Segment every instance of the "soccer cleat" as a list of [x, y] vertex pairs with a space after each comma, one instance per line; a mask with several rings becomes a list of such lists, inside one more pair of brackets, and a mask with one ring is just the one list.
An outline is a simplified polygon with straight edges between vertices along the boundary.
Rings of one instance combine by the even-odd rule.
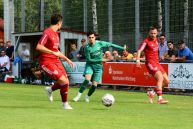
[[87, 94], [85, 97], [85, 102], [89, 102], [89, 96]]
[[74, 98], [73, 99], [74, 102], [76, 102], [80, 100], [82, 93], [78, 93], [76, 97]]
[[152, 103], [153, 103], [154, 94], [156, 94], [152, 91], [148, 91], [147, 94], [149, 98], [149, 102]]
[[161, 99], [156, 102], [159, 104], [167, 104], [169, 102], [167, 101], [169, 100]]
[[69, 110], [74, 109], [68, 104], [63, 104], [63, 108], [67, 110]]
[[46, 87], [45, 90], [48, 96], [49, 101], [53, 102], [53, 97], [51, 87]]

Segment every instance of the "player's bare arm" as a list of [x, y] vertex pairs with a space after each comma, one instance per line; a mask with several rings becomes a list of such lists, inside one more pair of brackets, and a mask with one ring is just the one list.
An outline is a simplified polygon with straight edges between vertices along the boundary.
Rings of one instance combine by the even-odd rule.
[[140, 62], [140, 58], [142, 51], [139, 49], [137, 52], [136, 63], [136, 67], [142, 68], [141, 67]]
[[57, 56], [58, 58], [59, 55], [60, 54], [49, 49], [38, 43], [36, 47], [36, 51], [37, 50], [44, 53], [53, 54]]
[[58, 50], [59, 58], [60, 58], [67, 62], [71, 67], [72, 68], [74, 68], [74, 63], [64, 55], [59, 51]]

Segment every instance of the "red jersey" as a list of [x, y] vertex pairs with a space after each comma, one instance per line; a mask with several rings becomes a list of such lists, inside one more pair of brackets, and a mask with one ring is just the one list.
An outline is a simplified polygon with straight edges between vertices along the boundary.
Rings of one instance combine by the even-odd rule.
[[144, 39], [138, 49], [142, 51], [144, 51], [146, 59], [146, 63], [149, 62], [159, 62], [158, 57], [158, 40], [157, 38], [153, 40], [152, 41], [149, 37], [145, 39]]
[[[48, 29], [45, 29], [41, 38], [39, 41], [39, 45], [40, 44], [53, 51], [57, 52], [59, 47], [59, 37], [58, 33], [54, 31], [50, 28], [46, 28]], [[58, 62], [59, 60], [59, 58], [52, 54], [44, 53], [40, 52], [39, 61], [40, 64], [43, 64], [53, 62], [54, 59], [54, 62]]]

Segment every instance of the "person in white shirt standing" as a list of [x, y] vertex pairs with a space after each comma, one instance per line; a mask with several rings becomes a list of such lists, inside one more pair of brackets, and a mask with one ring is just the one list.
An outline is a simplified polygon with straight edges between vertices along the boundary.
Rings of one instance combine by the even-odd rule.
[[22, 49], [20, 55], [20, 56], [23, 62], [24, 61], [30, 61], [30, 55], [29, 48], [28, 50], [25, 44], [22, 45]]
[[10, 67], [10, 62], [9, 58], [6, 54], [4, 50], [1, 51], [0, 64], [0, 73], [4, 72], [9, 71]]

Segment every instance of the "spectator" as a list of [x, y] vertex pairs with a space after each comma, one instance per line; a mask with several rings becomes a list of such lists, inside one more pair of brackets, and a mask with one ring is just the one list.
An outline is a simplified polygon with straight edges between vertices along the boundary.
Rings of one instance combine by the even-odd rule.
[[10, 67], [10, 62], [9, 58], [6, 54], [4, 50], [1, 51], [0, 64], [0, 73], [4, 72], [9, 71]]
[[168, 41], [167, 43], [168, 49], [169, 50], [165, 52], [163, 56], [160, 57], [161, 62], [162, 61], [166, 61], [173, 62], [175, 61], [177, 56], [178, 56], [178, 51], [174, 46], [173, 42], [172, 41]]
[[165, 36], [166, 35], [162, 34], [160, 36], [160, 41], [158, 47], [159, 54], [159, 58], [164, 55], [164, 53], [168, 50], [167, 43], [166, 38], [165, 40]]
[[77, 57], [79, 60], [80, 61], [85, 61], [86, 60], [85, 53], [86, 39], [82, 39], [81, 41], [82, 45], [80, 48], [79, 53], [78, 51]]
[[42, 74], [43, 72], [38, 62], [38, 61], [37, 59], [34, 63], [34, 65], [31, 69], [32, 75], [31, 76], [32, 80], [32, 84], [41, 84]]
[[115, 51], [114, 49], [113, 54], [113, 60], [116, 61], [120, 60], [121, 58], [121, 57], [116, 49]]
[[110, 51], [106, 51], [103, 56], [102, 60], [106, 62], [113, 61], [113, 56], [112, 56]]
[[140, 56], [140, 60], [143, 61], [145, 61], [146, 57], [145, 59], [145, 55], [144, 51], [142, 51]]
[[6, 50], [6, 54], [9, 58], [11, 62], [14, 60], [14, 45], [13, 47], [11, 41], [7, 41], [6, 43], [7, 47]]
[[134, 51], [133, 56], [133, 60], [136, 60], [137, 56], [137, 51]]
[[127, 60], [125, 61], [129, 60], [132, 60], [133, 59], [133, 55], [126, 50], [125, 51], [124, 49], [123, 54], [121, 58], [123, 60]]
[[71, 51], [69, 55], [69, 58], [73, 61], [78, 61], [77, 56], [78, 52], [77, 47], [75, 43], [72, 43], [71, 46]]
[[[140, 60], [143, 61], [145, 61], [145, 56], [143, 51], [142, 51], [140, 56]], [[134, 51], [133, 56], [133, 61], [136, 61], [137, 55], [137, 51]]]
[[5, 48], [4, 43], [3, 41], [0, 41], [0, 53], [3, 49], [4, 52], [6, 50], [6, 46]]
[[20, 56], [23, 62], [24, 61], [30, 61], [30, 52], [28, 48], [27, 50], [26, 44], [24, 44], [22, 45], [22, 49], [20, 55]]
[[179, 49], [178, 53], [178, 57], [176, 59], [177, 62], [184, 62], [190, 60], [188, 61], [192, 61], [193, 59], [193, 54], [191, 50], [186, 46], [184, 41], [182, 40], [180, 40], [178, 44], [178, 49]]

